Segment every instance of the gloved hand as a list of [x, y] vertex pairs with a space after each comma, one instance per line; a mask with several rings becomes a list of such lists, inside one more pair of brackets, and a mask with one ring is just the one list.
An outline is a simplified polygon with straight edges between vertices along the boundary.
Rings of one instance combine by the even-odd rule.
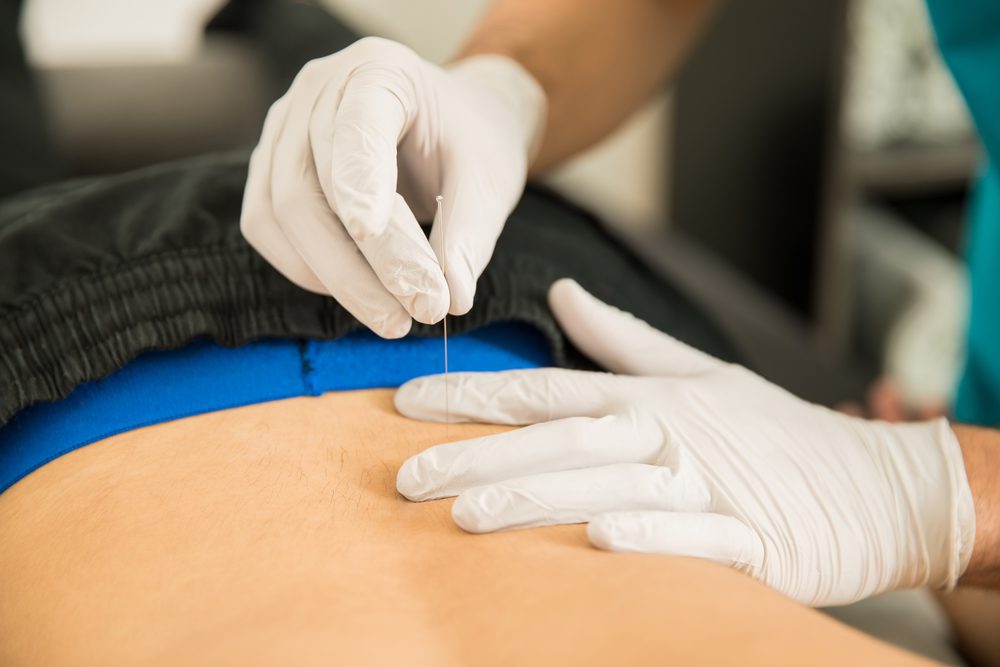
[[[537, 82], [513, 60], [498, 56], [475, 56], [444, 69], [427, 62], [406, 47], [384, 39], [366, 38], [339, 52], [305, 65], [286, 94], [270, 108], [259, 143], [251, 158], [241, 220], [243, 235], [264, 258], [298, 286], [334, 297], [361, 322], [387, 339], [406, 335], [414, 319], [427, 323], [438, 322], [447, 313], [464, 314], [471, 308], [477, 280], [490, 259], [497, 237], [524, 188], [530, 155], [540, 137], [545, 111], [545, 95]], [[443, 195], [441, 224], [436, 224], [428, 241], [416, 221], [432, 219], [438, 194]]]
[[[921, 586], [952, 587], [969, 562], [974, 541], [974, 508], [959, 445], [946, 420], [899, 426], [853, 418], [798, 399], [742, 367], [725, 363], [680, 343], [630, 315], [599, 302], [572, 281], [564, 280], [550, 288], [550, 308], [573, 343], [600, 365], [622, 375], [554, 369], [485, 373], [457, 373], [449, 376], [451, 420], [533, 425], [502, 434], [436, 446], [406, 461], [397, 475], [397, 489], [411, 501], [457, 496], [452, 513], [457, 524], [470, 533], [587, 521], [590, 542], [602, 549], [706, 558], [743, 571], [797, 600], [814, 606], [844, 604], [890, 589]], [[408, 381], [395, 396], [397, 410], [413, 418], [443, 421], [445, 377], [435, 376]]]

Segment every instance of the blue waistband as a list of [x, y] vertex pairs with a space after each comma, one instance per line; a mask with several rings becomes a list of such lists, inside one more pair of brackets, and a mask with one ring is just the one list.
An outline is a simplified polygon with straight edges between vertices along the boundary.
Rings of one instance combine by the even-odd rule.
[[[80, 386], [61, 402], [35, 405], [19, 413], [0, 432], [0, 493], [31, 472], [73, 450], [115, 434], [174, 419], [251, 404], [298, 396], [315, 396], [329, 391], [395, 387], [414, 377], [443, 372], [443, 344], [440, 338], [408, 338], [386, 341], [369, 332], [360, 332], [332, 341], [277, 339], [260, 341], [232, 349], [202, 340], [178, 350], [147, 352], [107, 378]], [[538, 330], [524, 323], [498, 323], [449, 338], [449, 371], [483, 371], [538, 367], [552, 364], [548, 342]]]

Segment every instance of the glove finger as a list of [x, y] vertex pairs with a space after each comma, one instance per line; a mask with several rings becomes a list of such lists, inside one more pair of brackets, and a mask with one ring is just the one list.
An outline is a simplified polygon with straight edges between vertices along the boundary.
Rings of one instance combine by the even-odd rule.
[[561, 327], [577, 348], [602, 367], [612, 372], [636, 375], [688, 376], [708, 371], [724, 364], [720, 360], [693, 348], [658, 330], [632, 315], [600, 301], [571, 279], [562, 279], [555, 282], [549, 289], [549, 305]]
[[396, 192], [396, 142], [405, 125], [405, 114], [395, 93], [385, 87], [391, 79], [384, 70], [362, 70], [355, 71], [342, 88], [337, 81], [330, 82], [320, 95], [310, 116], [309, 133], [318, 178], [328, 203], [359, 247], [381, 282], [413, 318], [424, 323], [439, 322], [448, 311], [449, 292], [442, 268], [419, 224], [402, 198]]
[[443, 180], [442, 216], [431, 232], [430, 241], [441, 262], [451, 291], [451, 315], [465, 315], [472, 307], [478, 279], [491, 259], [498, 238], [517, 198], [517, 193], [509, 197], [498, 191], [498, 175], [481, 166], [482, 157], [465, 156], [449, 161]]
[[470, 489], [462, 493], [452, 507], [452, 517], [460, 527], [469, 532], [479, 533], [510, 529], [586, 522], [606, 512], [659, 510], [668, 511], [701, 512], [709, 509], [710, 495], [700, 477], [686, 469], [676, 473], [665, 467], [639, 464], [619, 464], [599, 467], [535, 475]]
[[[420, 377], [406, 382], [397, 390], [394, 400], [397, 411], [410, 418], [427, 421], [475, 422], [514, 425], [523, 425], [577, 416], [599, 417], [608, 414], [628, 400], [630, 380], [605, 374], [552, 368], [495, 372], [464, 372]], [[448, 414], [444, 413], [447, 402]]]
[[394, 207], [388, 226], [383, 232], [357, 241], [358, 246], [382, 284], [399, 302], [412, 317], [418, 321], [430, 324], [440, 321], [447, 314], [449, 305], [449, 289], [443, 272], [420, 226], [401, 196], [393, 194]]
[[386, 231], [394, 205], [393, 199], [397, 188], [397, 146], [408, 123], [408, 112], [402, 101], [411, 97], [397, 74], [383, 67], [360, 67], [351, 74], [342, 88], [328, 85], [320, 95], [310, 123], [310, 136], [317, 160], [317, 169], [322, 187], [330, 206], [339, 216], [348, 232], [357, 242]]
[[611, 551], [648, 553], [699, 558], [709, 560], [757, 576], [763, 566], [764, 550], [762, 541], [754, 530], [738, 519], [720, 514], [685, 511], [615, 511], [592, 518], [587, 530], [589, 540], [595, 547]]
[[505, 433], [435, 446], [405, 461], [397, 474], [397, 490], [409, 500], [420, 501], [455, 496], [471, 488], [534, 475], [627, 462], [634, 463], [652, 463], [663, 459], [663, 450], [668, 445], [663, 434], [653, 429], [638, 428], [632, 420], [609, 416], [600, 418], [576, 417], [534, 425]]
[[266, 117], [261, 138], [250, 159], [247, 183], [245, 187], [240, 220], [241, 232], [249, 244], [271, 265], [296, 285], [313, 292], [328, 295], [329, 291], [323, 285], [294, 248], [282, 231], [275, 218], [272, 204], [270, 176], [274, 140], [278, 135], [278, 129], [286, 117], [288, 102], [284, 97], [273, 104]]
[[399, 302], [380, 282], [358, 247], [329, 207], [318, 181], [307, 136], [309, 106], [292, 106], [280, 134], [274, 145], [271, 169], [271, 190], [276, 218], [284, 235], [330, 294], [360, 322], [384, 338], [399, 338], [409, 332], [413, 321]]

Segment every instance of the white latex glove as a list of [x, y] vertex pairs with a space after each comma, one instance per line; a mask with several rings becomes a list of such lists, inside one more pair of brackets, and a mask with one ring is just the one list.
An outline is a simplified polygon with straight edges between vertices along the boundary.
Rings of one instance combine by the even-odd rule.
[[[452, 515], [460, 527], [472, 533], [587, 521], [590, 541], [599, 548], [705, 558], [736, 568], [799, 601], [816, 606], [848, 603], [886, 590], [927, 585], [951, 588], [967, 566], [974, 541], [974, 507], [959, 446], [946, 420], [898, 426], [852, 418], [799, 399], [740, 366], [724, 363], [681, 343], [628, 314], [597, 301], [574, 282], [563, 279], [550, 290], [550, 307], [574, 344], [604, 368], [631, 376], [553, 369], [484, 373], [457, 373], [449, 376], [451, 420], [533, 425], [498, 435], [436, 446], [406, 461], [397, 475], [397, 490], [412, 501], [457, 496]], [[408, 381], [396, 394], [396, 409], [413, 418], [443, 420], [445, 380], [441, 375]]]
[[[336, 54], [307, 63], [286, 93], [270, 108], [260, 141], [251, 158], [241, 220], [242, 232], [252, 246], [291, 281], [312, 291], [331, 295], [362, 323], [387, 339], [406, 335], [414, 319], [428, 324], [441, 320], [447, 312], [463, 315], [471, 308], [477, 280], [492, 256], [497, 237], [524, 188], [530, 155], [540, 136], [545, 112], [545, 96], [539, 84], [513, 60], [498, 56], [472, 57], [444, 70], [396, 42], [367, 37]], [[436, 224], [428, 242], [417, 221], [433, 218], [438, 194], [443, 195], [443, 226]]]

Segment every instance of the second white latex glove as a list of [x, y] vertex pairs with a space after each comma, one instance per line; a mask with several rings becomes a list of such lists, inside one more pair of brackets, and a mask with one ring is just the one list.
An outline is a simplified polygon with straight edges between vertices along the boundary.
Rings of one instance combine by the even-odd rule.
[[[714, 359], [593, 298], [572, 281], [558, 281], [550, 291], [550, 307], [574, 344], [604, 368], [633, 376], [554, 369], [450, 375], [451, 420], [532, 425], [503, 434], [436, 446], [406, 461], [397, 475], [397, 489], [411, 501], [457, 496], [452, 517], [471, 533], [588, 521], [589, 540], [599, 548], [706, 558], [736, 568], [803, 603], [819, 606], [849, 603], [883, 591], [920, 586], [952, 587], [968, 564], [974, 540], [974, 510], [960, 448], [946, 420], [899, 426], [853, 418], [798, 399], [744, 368]], [[442, 421], [446, 378], [436, 376], [409, 381], [396, 393], [396, 408], [407, 417]]]
[[[449, 313], [461, 315], [471, 309], [477, 281], [491, 257], [498, 236], [524, 188], [530, 154], [540, 136], [545, 113], [544, 93], [536, 81], [514, 61], [498, 56], [474, 56], [445, 70], [426, 61], [403, 45], [381, 38], [366, 38], [335, 54], [306, 64], [285, 95], [270, 107], [259, 142], [251, 157], [241, 219], [242, 234], [267, 261], [300, 287], [332, 296], [362, 323], [387, 339], [405, 336], [414, 320], [435, 323]], [[443, 195], [443, 214], [427, 240], [417, 221], [433, 218], [438, 194]]]

